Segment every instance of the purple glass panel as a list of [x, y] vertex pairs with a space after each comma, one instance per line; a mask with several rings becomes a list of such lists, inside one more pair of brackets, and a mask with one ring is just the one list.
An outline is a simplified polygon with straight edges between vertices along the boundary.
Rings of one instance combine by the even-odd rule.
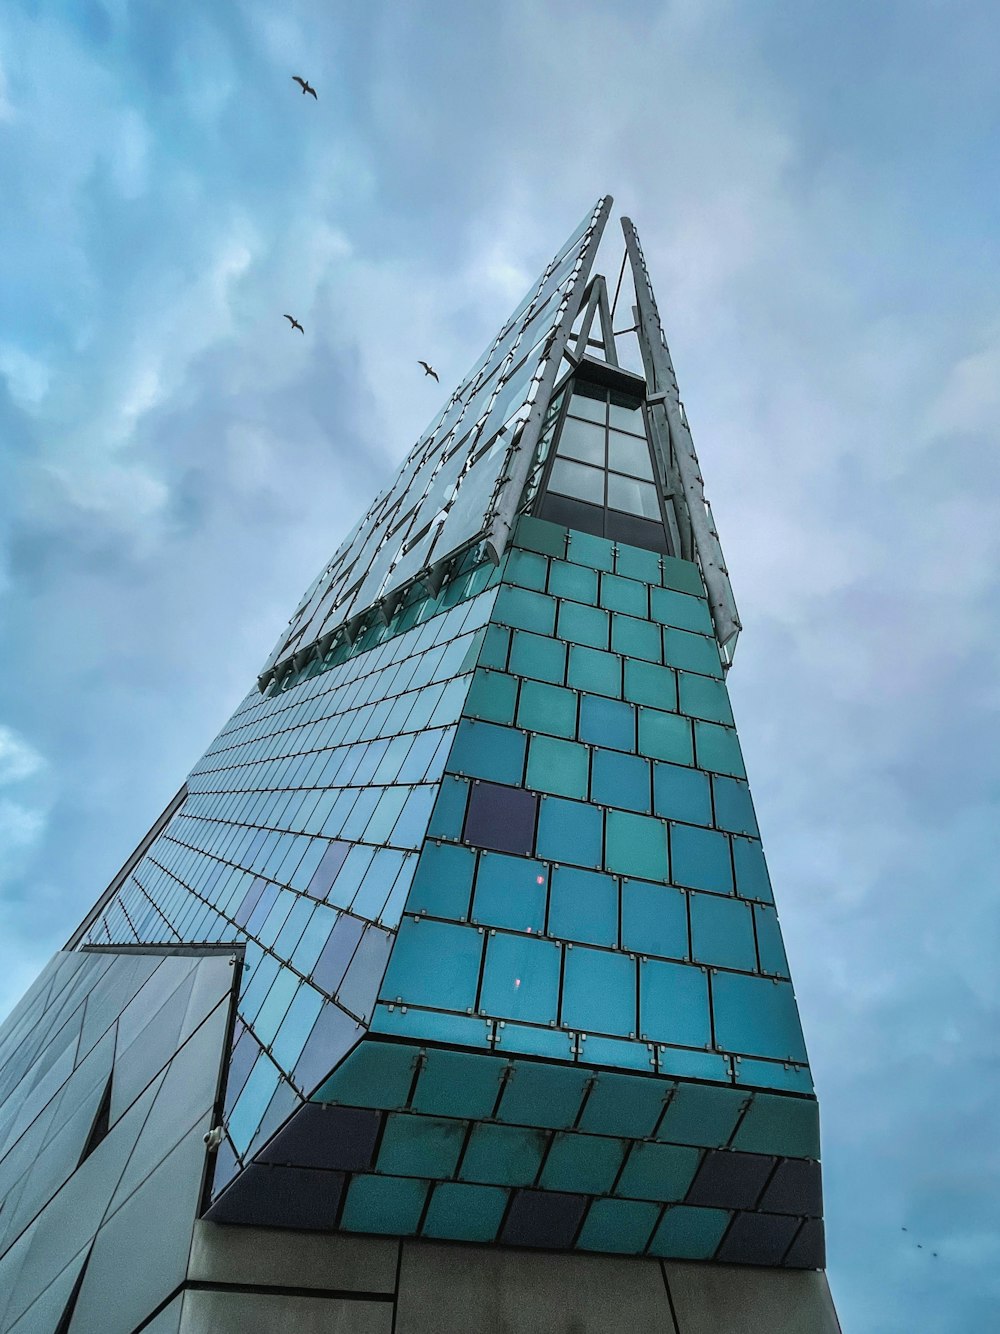
[[822, 1194], [820, 1166], [817, 1162], [799, 1159], [789, 1159], [781, 1163], [768, 1185], [760, 1204], [760, 1208], [768, 1212], [802, 1215], [817, 1218], [822, 1216]]
[[306, 889], [306, 893], [316, 898], [325, 899], [331, 889], [352, 845], [345, 842], [333, 841], [326, 850]]
[[824, 1224], [821, 1219], [807, 1219], [800, 1230], [784, 1259], [784, 1264], [789, 1267], [798, 1268], [824, 1269], [826, 1265], [825, 1240]]
[[263, 890], [252, 912], [248, 918], [245, 929], [248, 936], [255, 938], [259, 936], [260, 929], [268, 915], [278, 895], [279, 887], [271, 882], [265, 880]]
[[781, 1264], [799, 1227], [798, 1220], [790, 1217], [755, 1213], [739, 1213], [735, 1218], [716, 1253], [715, 1260], [722, 1262], [775, 1266]]
[[352, 959], [346, 975], [337, 992], [337, 1000], [345, 1008], [365, 1022], [369, 1021], [385, 972], [393, 939], [392, 934], [370, 925], [365, 931]]
[[686, 1204], [739, 1209], [753, 1209], [777, 1161], [773, 1157], [724, 1151], [708, 1151], [685, 1199]]
[[317, 987], [331, 995], [335, 994], [342, 980], [364, 930], [364, 925], [360, 920], [343, 912], [336, 922], [328, 940], [313, 970], [312, 978]]
[[326, 1078], [360, 1039], [365, 1029], [332, 1002], [325, 1002], [293, 1071], [293, 1081], [307, 1095], [311, 1094]]
[[509, 1245], [540, 1247], [551, 1249], [566, 1249], [571, 1246], [588, 1200], [584, 1196], [532, 1190], [518, 1190], [515, 1194], [503, 1230], [502, 1241]]
[[320, 1230], [331, 1230], [335, 1224], [344, 1181], [343, 1173], [291, 1167], [250, 1165], [208, 1210], [206, 1216], [213, 1222]]
[[275, 1138], [260, 1154], [258, 1161], [298, 1166], [352, 1171], [365, 1170], [370, 1166], [381, 1120], [380, 1113], [362, 1109], [344, 1108], [321, 1104], [306, 1103], [289, 1121]]
[[492, 850], [527, 855], [533, 852], [538, 800], [536, 795], [525, 790], [484, 782], [477, 782], [472, 785], [468, 811], [465, 823], [464, 838], [467, 843]]
[[237, 926], [244, 926], [258, 903], [269, 881], [262, 877], [256, 877], [251, 883], [238, 910], [235, 914], [233, 920]]

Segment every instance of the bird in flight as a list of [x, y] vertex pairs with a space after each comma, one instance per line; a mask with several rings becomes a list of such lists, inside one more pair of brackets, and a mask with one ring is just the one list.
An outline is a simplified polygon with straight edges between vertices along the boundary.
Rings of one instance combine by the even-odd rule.
[[286, 313], [284, 316], [290, 323], [292, 329], [297, 330], [304, 335], [304, 331], [303, 327], [293, 316]]
[[418, 364], [424, 369], [425, 375], [433, 377], [439, 383], [439, 377], [435, 370], [425, 361], [419, 359]]
[[306, 80], [299, 76], [293, 74], [292, 79], [300, 85], [303, 95], [308, 94], [312, 95], [317, 100], [319, 99], [315, 90]]

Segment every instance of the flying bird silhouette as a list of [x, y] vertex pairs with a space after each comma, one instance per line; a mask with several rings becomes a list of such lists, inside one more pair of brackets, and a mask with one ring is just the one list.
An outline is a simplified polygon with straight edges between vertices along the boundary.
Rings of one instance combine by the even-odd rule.
[[429, 376], [433, 377], [439, 383], [439, 377], [435, 370], [426, 362], [419, 359], [418, 364], [422, 366], [425, 372], [425, 376]]
[[300, 85], [303, 95], [310, 94], [318, 101], [318, 97], [316, 91], [306, 80], [299, 76], [293, 74], [292, 79]]
[[292, 329], [295, 330], [297, 329], [300, 333], [304, 334], [303, 326], [292, 316], [286, 313], [284, 316], [290, 323]]

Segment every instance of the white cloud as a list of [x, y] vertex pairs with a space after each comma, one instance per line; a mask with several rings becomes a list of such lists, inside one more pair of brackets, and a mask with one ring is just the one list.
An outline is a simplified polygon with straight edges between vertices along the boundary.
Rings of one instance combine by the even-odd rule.
[[17, 783], [38, 773], [45, 767], [45, 759], [39, 752], [7, 725], [0, 724], [0, 784]]

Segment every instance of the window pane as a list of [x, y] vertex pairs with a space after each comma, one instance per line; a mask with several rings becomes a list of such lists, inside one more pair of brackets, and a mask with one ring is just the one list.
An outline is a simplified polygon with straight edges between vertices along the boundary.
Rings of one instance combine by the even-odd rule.
[[619, 396], [613, 393], [609, 413], [611, 427], [637, 435], [644, 435], [645, 431], [641, 407], [634, 406], [622, 398], [618, 402]]
[[606, 391], [596, 388], [589, 394], [584, 387], [578, 385], [572, 396], [568, 411], [573, 415], [604, 424], [606, 419]]
[[603, 471], [564, 459], [557, 459], [553, 465], [549, 486], [551, 490], [572, 496], [596, 504], [603, 504], [604, 476]]
[[596, 425], [591, 422], [578, 421], [568, 416], [564, 424], [558, 447], [559, 454], [601, 467], [605, 467], [605, 432], [603, 426]]
[[626, 435], [612, 430], [609, 435], [609, 467], [616, 471], [651, 480], [653, 475], [649, 451], [645, 437], [637, 437]]
[[651, 519], [660, 519], [659, 503], [655, 487], [650, 483], [631, 479], [614, 473], [608, 473], [608, 507]]

